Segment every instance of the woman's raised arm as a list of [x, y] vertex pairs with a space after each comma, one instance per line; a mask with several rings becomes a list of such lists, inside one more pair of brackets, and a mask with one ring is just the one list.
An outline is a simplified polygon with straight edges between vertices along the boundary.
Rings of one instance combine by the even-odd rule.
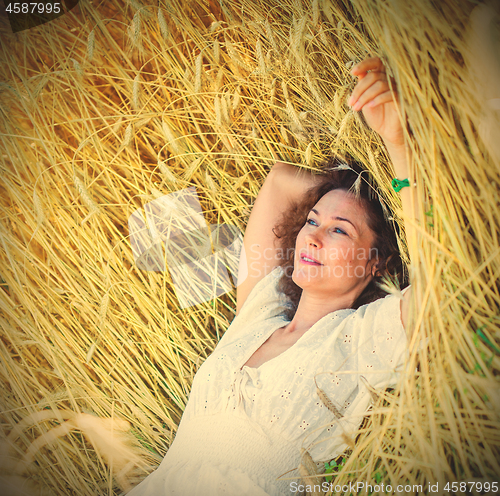
[[[404, 132], [392, 93], [389, 86], [384, 65], [378, 57], [371, 57], [357, 64], [352, 68], [351, 73], [359, 78], [356, 86], [348, 102], [354, 111], [362, 111], [368, 125], [382, 137], [393, 163], [396, 179], [403, 180], [409, 178], [410, 186], [400, 190], [403, 212], [407, 217], [415, 222], [419, 221], [418, 210], [415, 203], [416, 197], [412, 191], [414, 181], [409, 176], [409, 169], [407, 161], [407, 152], [405, 147]], [[410, 338], [413, 331], [408, 328], [409, 305], [412, 297], [411, 293], [413, 289], [412, 286], [405, 294], [401, 304], [401, 316], [403, 325]], [[414, 227], [409, 223], [405, 223], [406, 236], [409, 246], [412, 238], [416, 235]]]
[[276, 162], [272, 168], [259, 192], [251, 212], [244, 236], [244, 249], [240, 261], [240, 276], [247, 271], [247, 276], [237, 287], [237, 315], [246, 299], [253, 288], [261, 279], [281, 263], [280, 253], [275, 245], [276, 237], [272, 230], [282, 215], [290, 206], [293, 201], [301, 201], [308, 189], [319, 184], [322, 176], [314, 175], [309, 171], [281, 162]]

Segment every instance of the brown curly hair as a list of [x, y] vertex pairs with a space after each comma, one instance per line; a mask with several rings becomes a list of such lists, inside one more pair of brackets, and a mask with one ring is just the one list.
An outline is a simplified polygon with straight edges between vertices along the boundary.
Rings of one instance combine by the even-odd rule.
[[375, 235], [374, 244], [372, 248], [376, 248], [379, 259], [376, 266], [377, 270], [376, 274], [353, 304], [352, 308], [356, 309], [363, 305], [374, 301], [389, 294], [380, 287], [381, 279], [389, 277], [401, 290], [408, 285], [408, 278], [404, 269], [397, 242], [399, 231], [398, 225], [394, 221], [389, 208], [382, 199], [372, 183], [372, 179], [367, 171], [358, 162], [352, 161], [348, 163], [342, 159], [335, 157], [325, 163], [323, 169], [327, 171], [321, 184], [308, 191], [303, 202], [294, 204], [284, 214], [273, 230], [278, 239], [277, 243], [282, 253], [286, 255], [280, 264], [283, 269], [283, 274], [278, 284], [278, 289], [289, 299], [289, 308], [284, 312], [287, 318], [292, 319], [297, 309], [302, 290], [292, 279], [296, 238], [306, 221], [308, 214], [321, 197], [330, 191], [337, 189], [348, 191], [354, 195], [364, 208], [367, 214], [368, 226]]

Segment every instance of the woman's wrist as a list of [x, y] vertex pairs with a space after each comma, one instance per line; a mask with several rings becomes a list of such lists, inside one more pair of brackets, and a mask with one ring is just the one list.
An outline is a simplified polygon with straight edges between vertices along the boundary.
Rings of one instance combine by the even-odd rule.
[[[394, 189], [398, 189], [398, 184], [404, 182], [405, 186], [399, 189], [398, 193], [401, 197], [403, 212], [417, 223], [419, 222], [419, 215], [417, 206], [415, 193], [411, 191], [416, 184], [414, 177], [411, 177], [408, 162], [410, 151], [406, 144], [385, 143], [386, 147], [391, 159], [394, 169], [394, 178], [398, 180]], [[414, 236], [413, 231], [409, 224], [406, 226], [407, 236], [411, 230], [411, 236]], [[407, 183], [410, 187], [405, 187]], [[406, 178], [408, 181], [404, 181]]]
[[400, 180], [405, 180], [403, 179], [409, 178], [411, 182], [411, 178], [409, 176], [408, 158], [407, 156], [408, 152], [407, 148], [405, 144], [395, 144], [387, 142], [384, 142], [394, 168], [395, 175], [394, 177]]

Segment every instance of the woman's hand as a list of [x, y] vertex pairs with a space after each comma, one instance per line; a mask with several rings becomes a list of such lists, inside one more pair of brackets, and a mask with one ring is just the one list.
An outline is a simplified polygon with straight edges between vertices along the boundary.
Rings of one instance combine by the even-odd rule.
[[393, 95], [390, 90], [384, 65], [379, 57], [373, 57], [364, 60], [353, 67], [351, 73], [359, 78], [348, 103], [355, 111], [362, 111], [368, 125], [382, 137], [387, 146], [394, 147], [404, 146], [404, 133], [396, 107]]

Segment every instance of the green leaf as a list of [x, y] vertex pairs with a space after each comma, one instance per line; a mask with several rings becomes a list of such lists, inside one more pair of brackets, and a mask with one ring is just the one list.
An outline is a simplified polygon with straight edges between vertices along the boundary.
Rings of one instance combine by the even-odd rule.
[[499, 348], [493, 343], [488, 339], [482, 331], [483, 328], [486, 327], [486, 324], [476, 330], [476, 334], [480, 337], [483, 342], [489, 346], [498, 354], [500, 354], [500, 348]]

